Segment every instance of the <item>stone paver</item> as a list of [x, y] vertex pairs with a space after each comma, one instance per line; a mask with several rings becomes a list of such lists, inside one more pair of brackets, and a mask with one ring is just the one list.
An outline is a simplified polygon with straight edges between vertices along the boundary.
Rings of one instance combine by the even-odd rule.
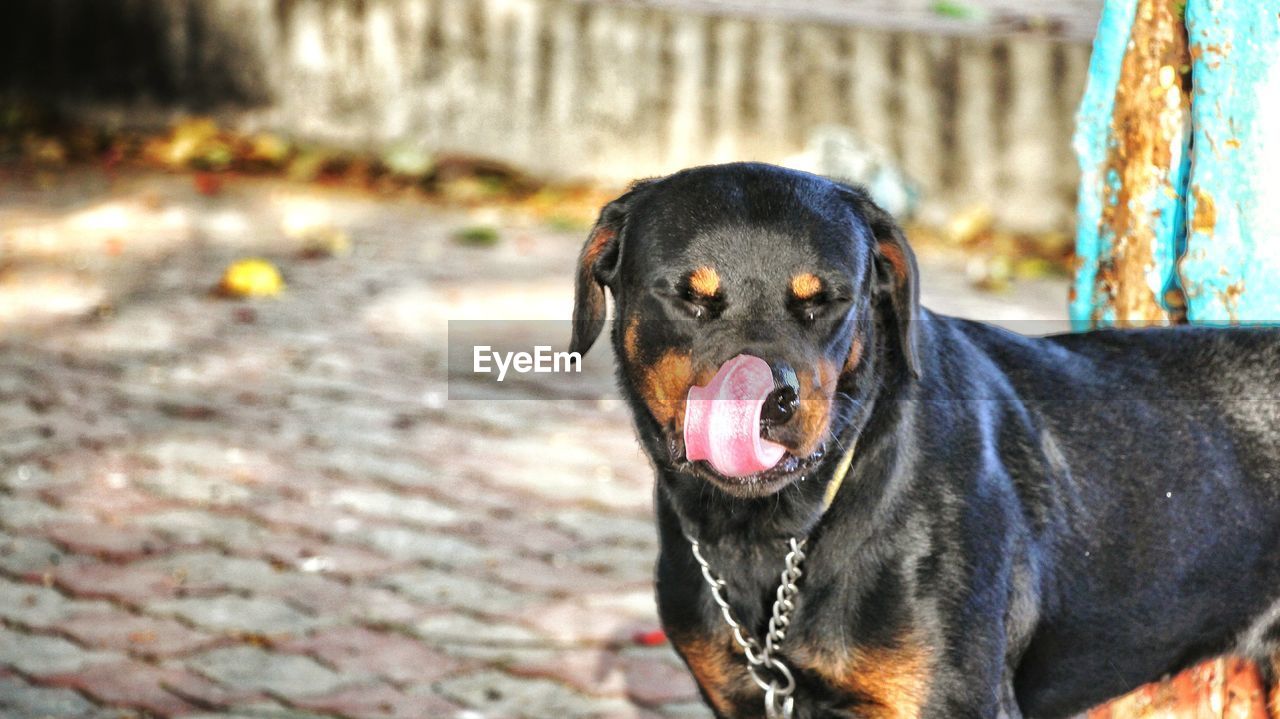
[[60, 637], [37, 634], [25, 634], [14, 630], [0, 628], [0, 665], [10, 667], [28, 675], [43, 676], [83, 670], [93, 665], [118, 659], [118, 655], [87, 650]]
[[422, 692], [418, 693], [404, 692], [384, 684], [347, 689], [321, 697], [305, 697], [297, 700], [298, 706], [324, 712], [328, 712], [353, 719], [419, 719], [426, 717], [463, 716], [461, 707], [442, 698], [433, 693]]
[[347, 676], [373, 676], [401, 685], [429, 682], [462, 670], [465, 664], [429, 647], [415, 638], [391, 631], [373, 629], [366, 627], [347, 626], [320, 630], [311, 635], [276, 644], [282, 650], [308, 654]]
[[422, 561], [450, 568], [480, 565], [500, 561], [501, 553], [492, 549], [476, 545], [445, 533], [426, 532], [400, 526], [379, 525], [367, 528], [361, 535], [363, 542], [369, 547], [398, 559]]
[[36, 537], [19, 537], [0, 532], [0, 571], [22, 577], [41, 577], [48, 573], [68, 559], [68, 554], [57, 546], [43, 539]]
[[12, 496], [0, 496], [0, 524], [11, 529], [31, 528], [40, 529], [50, 523], [63, 519], [66, 515], [41, 500], [32, 497]]
[[[468, 248], [451, 239], [456, 229], [494, 218], [407, 200], [232, 177], [215, 197], [199, 194], [188, 175], [105, 175], [88, 169], [31, 181], [0, 167], [0, 468], [0, 716], [89, 718], [130, 716], [283, 719], [418, 717], [465, 719], [709, 716], [670, 647], [633, 647], [631, 636], [657, 627], [650, 580], [657, 541], [650, 514], [652, 481], [621, 401], [450, 401], [445, 367], [448, 320], [468, 318], [566, 319], [571, 306], [571, 269], [583, 234], [554, 232], [517, 218], [502, 219], [496, 247]], [[924, 258], [926, 303], [983, 319], [1060, 318], [1064, 288], [1048, 281], [996, 299], [969, 292], [958, 264]], [[229, 261], [262, 255], [280, 266], [288, 287], [280, 297], [255, 301], [220, 299], [209, 292]], [[314, 260], [300, 256], [308, 226], [347, 233], [351, 254]], [[604, 347], [587, 386], [612, 386]]]
[[109, 706], [130, 708], [156, 715], [180, 715], [190, 712], [194, 706], [182, 696], [182, 691], [194, 683], [203, 683], [202, 679], [176, 667], [158, 667], [145, 663], [127, 660], [118, 662], [99, 663], [82, 670], [43, 677], [43, 681], [49, 685], [69, 688]]
[[562, 717], [566, 718], [608, 716], [618, 718], [640, 716], [640, 710], [622, 699], [589, 697], [574, 691], [557, 682], [543, 679], [516, 678], [490, 671], [470, 674], [454, 679], [446, 680], [440, 684], [440, 691], [445, 697], [466, 705], [479, 708], [483, 713], [494, 716], [539, 719], [546, 717]]
[[383, 581], [400, 592], [423, 602], [446, 606], [459, 607], [472, 606], [503, 614], [512, 613], [521, 608], [528, 606], [531, 601], [529, 594], [510, 589], [490, 580], [479, 579], [445, 569], [420, 568], [386, 576]]
[[0, 715], [10, 719], [48, 719], [53, 716], [62, 719], [89, 719], [93, 717], [108, 717], [108, 710], [98, 707], [75, 692], [70, 690], [34, 686], [13, 677], [0, 676]]
[[326, 694], [347, 683], [346, 678], [308, 658], [267, 651], [258, 647], [241, 646], [214, 650], [192, 658], [186, 663], [202, 675], [234, 688], [267, 691], [282, 697], [295, 697]]
[[537, 652], [554, 645], [546, 638], [525, 626], [514, 623], [470, 616], [459, 613], [435, 616], [418, 623], [413, 629], [414, 634], [433, 646], [437, 646], [452, 656], [486, 660], [495, 663], [502, 663], [530, 652]]
[[211, 631], [238, 632], [267, 636], [288, 636], [297, 634], [322, 624], [322, 620], [302, 613], [285, 603], [274, 599], [259, 597], [244, 597], [228, 594], [207, 597], [189, 597], [151, 604], [147, 607], [152, 613], [176, 616], [194, 625]]
[[56, 627], [79, 612], [106, 607], [102, 602], [80, 601], [69, 599], [59, 592], [43, 585], [14, 583], [0, 580], [0, 617], [8, 622], [36, 628], [45, 628]]
[[150, 615], [140, 615], [117, 610], [94, 610], [78, 613], [57, 623], [59, 630], [86, 647], [123, 652], [149, 659], [178, 656], [227, 641], [221, 637], [191, 628], [177, 621]]

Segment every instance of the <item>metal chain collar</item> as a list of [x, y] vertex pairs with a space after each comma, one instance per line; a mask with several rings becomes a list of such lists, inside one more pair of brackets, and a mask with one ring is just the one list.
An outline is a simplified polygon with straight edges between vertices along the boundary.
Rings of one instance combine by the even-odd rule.
[[795, 680], [791, 670], [777, 654], [789, 628], [795, 607], [794, 600], [799, 591], [797, 582], [803, 573], [801, 565], [805, 557], [803, 550], [807, 540], [789, 539], [790, 551], [786, 556], [763, 645], [746, 631], [736, 618], [724, 592], [726, 584], [714, 571], [701, 553], [699, 542], [686, 534], [695, 558], [725, 621], [732, 630], [735, 641], [744, 652], [750, 676], [764, 692], [765, 712], [767, 719], [791, 719], [794, 709]]

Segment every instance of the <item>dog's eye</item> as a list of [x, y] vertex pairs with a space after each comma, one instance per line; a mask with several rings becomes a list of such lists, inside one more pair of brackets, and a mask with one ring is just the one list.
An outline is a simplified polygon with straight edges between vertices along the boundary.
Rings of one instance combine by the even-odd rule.
[[655, 288], [653, 293], [671, 312], [677, 316], [700, 321], [714, 319], [724, 310], [724, 300], [718, 297], [709, 297], [684, 289]]
[[688, 314], [696, 319], [704, 319], [712, 317], [715, 311], [718, 307], [718, 300], [700, 295], [692, 292], [686, 292], [680, 299], [680, 303]]
[[807, 324], [811, 324], [843, 306], [847, 305], [850, 300], [844, 296], [825, 293], [820, 294], [802, 301], [797, 302], [794, 310], [800, 319]]

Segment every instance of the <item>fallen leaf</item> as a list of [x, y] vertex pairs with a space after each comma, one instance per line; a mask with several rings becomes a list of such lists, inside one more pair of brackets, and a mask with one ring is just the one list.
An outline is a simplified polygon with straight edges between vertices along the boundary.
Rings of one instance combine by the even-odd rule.
[[196, 189], [201, 195], [208, 196], [215, 196], [221, 192], [223, 185], [223, 179], [218, 175], [211, 172], [198, 172], [194, 177], [194, 184]]
[[486, 247], [496, 245], [500, 238], [499, 232], [495, 227], [488, 225], [474, 225], [458, 229], [453, 236], [455, 241], [463, 245], [479, 247]]
[[283, 290], [284, 284], [281, 274], [275, 266], [266, 260], [258, 258], [249, 258], [236, 261], [229, 266], [224, 273], [218, 287], [222, 294], [234, 297], [260, 297], [275, 296]]

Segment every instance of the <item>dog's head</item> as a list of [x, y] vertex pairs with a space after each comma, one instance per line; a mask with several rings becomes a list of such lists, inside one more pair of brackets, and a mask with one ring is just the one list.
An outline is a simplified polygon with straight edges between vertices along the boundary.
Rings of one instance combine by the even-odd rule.
[[[571, 350], [586, 353], [600, 333], [606, 318], [605, 287], [613, 294], [615, 306], [614, 342], [622, 388], [633, 405], [641, 437], [659, 466], [698, 476], [734, 496], [762, 496], [776, 491], [812, 470], [846, 433], [858, 407], [887, 382], [908, 381], [919, 374], [917, 336], [918, 295], [915, 260], [896, 224], [862, 191], [818, 176], [762, 164], [733, 164], [690, 169], [661, 179], [642, 181], [603, 209], [581, 253], [577, 276]], [[773, 370], [775, 385], [762, 410], [761, 436], [784, 446], [788, 452], [774, 468], [748, 477], [723, 477], [704, 461], [688, 462], [683, 439], [686, 400], [690, 387], [706, 385], [722, 364], [741, 353], [763, 358]]]

